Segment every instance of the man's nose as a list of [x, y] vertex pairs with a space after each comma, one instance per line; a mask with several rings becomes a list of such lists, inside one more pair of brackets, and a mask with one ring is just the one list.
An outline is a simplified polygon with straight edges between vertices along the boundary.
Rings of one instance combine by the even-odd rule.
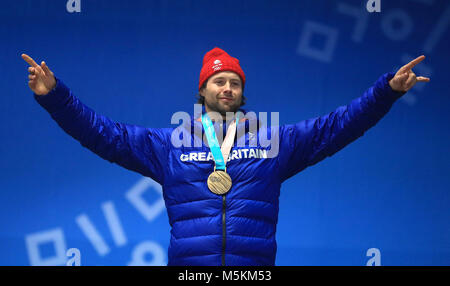
[[224, 93], [229, 94], [233, 93], [232, 92], [231, 89], [231, 85], [228, 81], [224, 86]]

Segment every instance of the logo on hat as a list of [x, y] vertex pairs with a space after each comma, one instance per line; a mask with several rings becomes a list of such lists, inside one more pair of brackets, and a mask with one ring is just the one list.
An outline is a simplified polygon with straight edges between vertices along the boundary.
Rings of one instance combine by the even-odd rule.
[[222, 65], [221, 61], [217, 59], [217, 61], [216, 59], [213, 63], [215, 64], [211, 67], [215, 70], [214, 71], [220, 70], [222, 66]]

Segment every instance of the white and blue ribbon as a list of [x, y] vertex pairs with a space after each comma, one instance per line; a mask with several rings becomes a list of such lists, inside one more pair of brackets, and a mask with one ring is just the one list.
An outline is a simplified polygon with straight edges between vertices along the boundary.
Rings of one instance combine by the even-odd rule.
[[213, 124], [209, 116], [205, 112], [202, 116], [202, 123], [204, 128], [207, 141], [212, 153], [213, 158], [215, 162], [216, 170], [220, 170], [225, 171], [226, 167], [226, 162], [223, 154], [226, 154], [227, 160], [229, 151], [234, 140], [235, 133], [239, 118], [237, 114], [235, 124], [236, 124], [235, 128], [229, 128], [225, 137], [224, 141], [231, 142], [228, 144], [223, 143], [222, 150], [217, 139], [217, 138]]

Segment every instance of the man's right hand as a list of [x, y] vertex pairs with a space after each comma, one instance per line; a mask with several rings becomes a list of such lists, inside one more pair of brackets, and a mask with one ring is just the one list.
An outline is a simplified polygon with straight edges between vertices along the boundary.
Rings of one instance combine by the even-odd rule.
[[56, 85], [56, 80], [53, 74], [43, 60], [40, 66], [29, 56], [25, 54], [21, 54], [22, 58], [31, 66], [28, 68], [29, 76], [29, 80], [28, 84], [30, 88], [35, 94], [40, 95], [45, 95], [49, 93]]

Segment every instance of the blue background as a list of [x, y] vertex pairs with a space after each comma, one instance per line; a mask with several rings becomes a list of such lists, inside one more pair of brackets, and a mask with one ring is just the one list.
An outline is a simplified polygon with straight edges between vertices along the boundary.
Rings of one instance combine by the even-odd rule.
[[[378, 248], [381, 265], [450, 265], [450, 194], [449, 190], [450, 100], [448, 89], [450, 3], [444, 0], [381, 0], [381, 13], [367, 13], [363, 0], [317, 1], [211, 1], [205, 0], [177, 1], [155, 0], [151, 1], [81, 0], [81, 12], [68, 13], [65, 0], [22, 0], [18, 1], [0, 1], [0, 85], [2, 89], [0, 100], [0, 265], [66, 265], [66, 249], [77, 248], [81, 251], [81, 265], [93, 265], [166, 264], [170, 231], [166, 211], [153, 205], [162, 198], [155, 186], [147, 184], [141, 198], [156, 215], [147, 219], [127, 197], [135, 183], [150, 183], [137, 174], [100, 159], [61, 130], [35, 101], [27, 85], [27, 65], [19, 56], [26, 52], [38, 62], [45, 60], [51, 70], [69, 86], [77, 97], [96, 111], [118, 121], [152, 127], [169, 127], [172, 114], [178, 111], [192, 112], [203, 55], [216, 45], [238, 58], [247, 77], [245, 94], [248, 99], [246, 108], [258, 112], [280, 112], [281, 124], [293, 123], [327, 113], [359, 96], [385, 72], [395, 71], [412, 58], [424, 54], [428, 57], [413, 70], [418, 74], [431, 77], [431, 83], [419, 83], [393, 106], [387, 115], [361, 138], [333, 156], [302, 172], [284, 183], [281, 192], [277, 238], [278, 246], [276, 265], [365, 265], [373, 257], [366, 252], [371, 248]], [[108, 249], [101, 254], [76, 221], [82, 215], [86, 216]], [[105, 201], [113, 205], [116, 227], [122, 230], [121, 242], [115, 240], [102, 208]], [[50, 233], [52, 238], [38, 245], [38, 260], [29, 241]], [[133, 251], [148, 242], [155, 246], [134, 260]], [[156, 249], [163, 250], [163, 257], [157, 255]]]

